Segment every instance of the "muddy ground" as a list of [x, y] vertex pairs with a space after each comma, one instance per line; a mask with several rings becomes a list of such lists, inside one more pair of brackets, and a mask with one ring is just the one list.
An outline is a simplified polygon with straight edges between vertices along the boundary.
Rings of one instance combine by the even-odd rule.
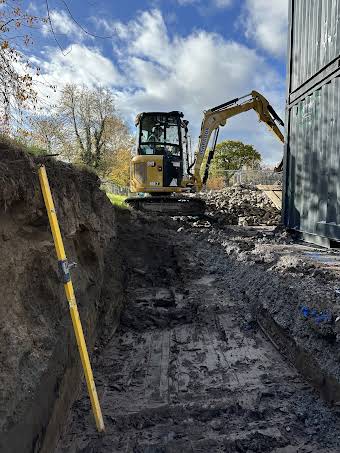
[[327, 400], [337, 400], [338, 353], [337, 330], [334, 320], [316, 323], [301, 313], [301, 306], [317, 306], [319, 310], [331, 307], [335, 315], [338, 278], [337, 269], [328, 269], [306, 258], [305, 246], [294, 247], [291, 237], [280, 231], [223, 227], [195, 219], [156, 220], [134, 215], [126, 219], [124, 244], [130, 248], [129, 258], [132, 271], [129, 286], [128, 301], [122, 315], [120, 328], [104, 349], [96, 354], [94, 371], [105, 420], [106, 432], [104, 436], [97, 436], [85, 388], [73, 408], [64, 434], [57, 449], [58, 453], [145, 452], [277, 452], [340, 452], [340, 413], [337, 406], [320, 397], [320, 392]]

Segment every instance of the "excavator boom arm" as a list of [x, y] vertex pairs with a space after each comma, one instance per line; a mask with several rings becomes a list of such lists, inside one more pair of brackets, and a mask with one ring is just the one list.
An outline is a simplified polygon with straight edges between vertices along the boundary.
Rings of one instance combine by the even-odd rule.
[[[237, 98], [206, 111], [202, 122], [198, 148], [194, 166], [194, 179], [198, 191], [202, 189], [201, 168], [208, 146], [212, 132], [218, 130], [220, 126], [224, 126], [229, 118], [250, 110], [255, 110], [260, 121], [265, 123], [271, 132], [283, 143], [284, 139], [283, 135], [276, 123], [277, 122], [283, 127], [283, 122], [276, 113], [266, 98], [256, 91], [252, 91], [250, 94], [241, 98]], [[214, 146], [210, 153], [205, 174], [205, 181], [207, 178], [210, 162], [212, 159], [214, 151]], [[240, 100], [247, 98], [244, 102], [237, 104]], [[216, 138], [213, 145], [216, 146]]]

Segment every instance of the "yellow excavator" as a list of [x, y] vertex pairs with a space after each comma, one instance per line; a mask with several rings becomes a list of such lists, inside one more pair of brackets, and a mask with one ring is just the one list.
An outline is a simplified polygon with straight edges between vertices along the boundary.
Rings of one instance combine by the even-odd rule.
[[[279, 140], [283, 143], [285, 139], [277, 123], [283, 128], [284, 124], [266, 98], [255, 90], [249, 94], [232, 100], [212, 108], [204, 112], [201, 128], [198, 147], [193, 163], [189, 163], [189, 154], [188, 121], [183, 118], [183, 113], [178, 111], [164, 112], [147, 112], [141, 113], [136, 117], [137, 135], [136, 155], [131, 159], [131, 168], [130, 191], [139, 195], [127, 199], [128, 204], [139, 210], [150, 212], [174, 215], [199, 215], [204, 213], [205, 206], [204, 201], [198, 197], [188, 196], [188, 194], [200, 192], [207, 181], [209, 174], [209, 168], [214, 155], [218, 137], [219, 128], [225, 125], [228, 119], [241, 113], [251, 110], [255, 110], [260, 122], [264, 122]], [[202, 178], [201, 174], [202, 166], [212, 134], [213, 138], [212, 144], [207, 157], [205, 169]], [[282, 161], [275, 170], [282, 171]]]

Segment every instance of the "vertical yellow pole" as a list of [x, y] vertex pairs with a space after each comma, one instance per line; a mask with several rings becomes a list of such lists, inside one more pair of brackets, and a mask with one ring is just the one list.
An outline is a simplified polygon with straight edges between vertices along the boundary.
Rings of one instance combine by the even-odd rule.
[[85, 340], [75, 297], [73, 286], [69, 272], [69, 268], [57, 217], [47, 175], [45, 166], [41, 166], [38, 171], [40, 183], [54, 241], [59, 266], [63, 279], [65, 291], [68, 302], [73, 326], [76, 338], [80, 356], [85, 376], [93, 412], [95, 418], [97, 429], [100, 433], [105, 430], [101, 409], [97, 393], [92, 371]]

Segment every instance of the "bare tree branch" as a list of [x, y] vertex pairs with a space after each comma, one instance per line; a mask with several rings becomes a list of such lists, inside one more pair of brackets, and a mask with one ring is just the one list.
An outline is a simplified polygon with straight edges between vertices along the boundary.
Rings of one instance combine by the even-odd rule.
[[72, 141], [72, 134], [78, 145], [80, 160], [87, 165], [91, 166], [99, 172], [105, 172], [117, 150], [131, 145], [131, 137], [127, 127], [115, 112], [112, 93], [108, 90], [99, 87], [91, 90], [85, 87], [78, 88], [73, 85], [68, 85], [63, 90], [60, 102], [59, 114], [63, 118], [65, 131], [67, 129], [69, 136], [69, 141]]

